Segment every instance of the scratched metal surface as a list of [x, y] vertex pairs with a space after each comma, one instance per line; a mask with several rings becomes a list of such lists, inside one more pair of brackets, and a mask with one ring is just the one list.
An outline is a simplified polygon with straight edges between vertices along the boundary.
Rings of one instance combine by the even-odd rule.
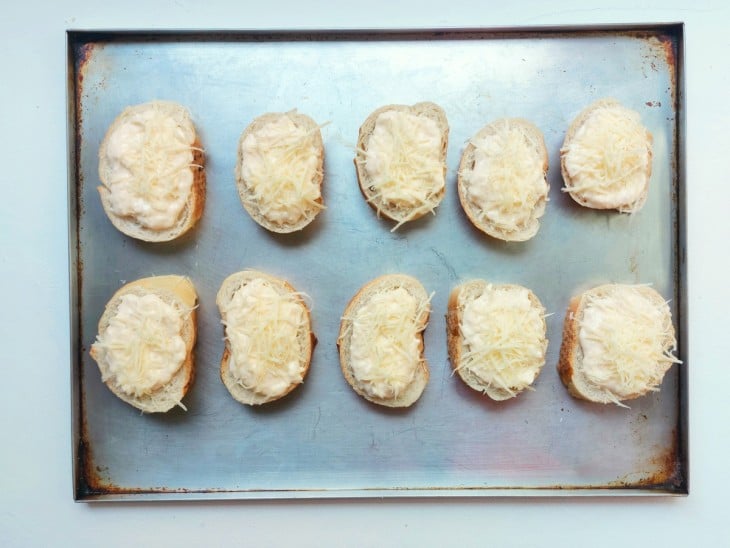
[[[617, 29], [381, 33], [359, 32], [184, 34], [69, 33], [70, 195], [73, 354], [72, 358], [75, 496], [78, 500], [450, 495], [686, 493], [686, 407], [683, 366], [671, 369], [659, 392], [632, 402], [630, 409], [582, 403], [568, 396], [555, 371], [566, 304], [575, 292], [602, 282], [650, 283], [669, 300], [677, 320], [684, 287], [678, 246], [683, 237], [677, 148], [680, 113], [677, 54], [681, 50], [681, 26]], [[117, 232], [104, 215], [97, 196], [97, 149], [109, 124], [125, 106], [155, 99], [174, 99], [190, 109], [207, 153], [207, 205], [198, 227], [180, 241], [166, 244], [143, 244]], [[144, 416], [107, 391], [88, 352], [105, 302], [127, 280], [170, 272], [192, 277], [200, 296], [196, 381], [184, 402], [189, 410]], [[311, 297], [314, 329], [319, 340], [307, 381], [283, 401], [258, 408], [243, 407], [231, 398], [217, 376], [223, 334], [215, 303], [215, 293], [225, 276], [244, 268], [261, 269], [283, 277]], [[420, 401], [408, 410], [381, 409], [357, 397], [341, 376], [335, 342], [341, 313], [358, 287], [378, 275], [394, 272], [415, 275], [435, 297], [424, 344], [432, 378]], [[452, 377], [447, 359], [444, 315], [450, 288], [472, 277], [526, 285], [536, 293], [548, 311], [548, 360], [534, 387], [511, 402], [493, 403]], [[410, 103], [431, 100], [444, 107], [450, 123], [447, 194], [436, 214], [391, 233], [392, 223], [377, 219], [360, 195], [352, 163], [358, 127], [371, 111], [386, 103]], [[526, 243], [499, 243], [474, 230], [460, 210], [454, 176], [465, 141], [487, 122], [504, 115], [526, 117], [543, 130], [549, 153], [550, 200], [538, 236]], [[322, 124], [326, 153], [324, 193], [327, 209], [301, 235], [271, 235], [254, 223], [240, 206], [233, 179], [236, 144], [242, 129], [259, 113], [297, 108]], [[559, 148], [570, 121], [585, 105], [608, 95], [639, 111], [654, 137], [654, 162], [649, 198], [642, 212], [633, 216], [582, 209], [560, 192]]]

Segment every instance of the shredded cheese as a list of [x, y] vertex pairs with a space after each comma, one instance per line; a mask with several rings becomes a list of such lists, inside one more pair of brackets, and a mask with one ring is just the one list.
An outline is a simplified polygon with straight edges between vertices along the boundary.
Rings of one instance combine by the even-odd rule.
[[588, 294], [579, 323], [579, 341], [583, 356], [583, 372], [591, 384], [620, 399], [649, 390], [656, 391], [665, 373], [673, 363], [682, 363], [671, 353], [677, 348], [667, 307], [657, 307], [656, 303], [633, 286], [617, 286], [608, 294]]
[[102, 182], [109, 191], [109, 202], [111, 210], [118, 216], [134, 218], [140, 225], [153, 230], [161, 230], [173, 227], [184, 209], [192, 187], [193, 173], [193, 151], [192, 144], [195, 140], [195, 129], [186, 110], [172, 103], [152, 102], [128, 108], [120, 117], [122, 121], [112, 126], [106, 138], [106, 146], [100, 161]]
[[364, 391], [371, 396], [382, 399], [395, 399], [412, 384], [421, 362], [421, 346], [419, 321], [429, 308], [429, 302], [420, 302], [403, 287], [395, 287], [371, 296], [368, 301], [358, 308], [351, 318], [344, 318], [351, 321], [350, 364], [354, 376]]
[[412, 211], [399, 225], [428, 211], [433, 212], [441, 200], [440, 196], [445, 186], [444, 163], [442, 156], [442, 135], [438, 124], [430, 118], [401, 111], [390, 110], [379, 115], [364, 152], [364, 169], [369, 179], [370, 202], [378, 200], [389, 207]]
[[295, 294], [278, 292], [267, 279], [255, 278], [236, 291], [224, 310], [225, 333], [231, 347], [229, 371], [240, 385], [261, 395], [273, 397], [281, 395], [293, 384], [298, 384], [303, 381], [305, 364], [301, 358], [302, 347], [297, 335], [305, 325], [307, 317], [305, 306]]
[[541, 144], [532, 142], [524, 130], [506, 119], [494, 124], [494, 132], [474, 138], [471, 143], [474, 147], [474, 164], [461, 172], [467, 198], [474, 206], [482, 220], [508, 232], [524, 229], [534, 218], [542, 213], [537, 207], [540, 201], [546, 202], [548, 187], [543, 170], [543, 159], [537, 151], [541, 149]]
[[478, 297], [468, 302], [464, 308], [460, 326], [464, 349], [457, 371], [468, 371], [480, 379], [487, 387], [505, 390], [512, 396], [528, 387], [533, 383], [545, 361], [546, 341], [545, 337], [544, 310], [531, 302], [527, 288], [514, 288], [496, 287], [489, 284]]
[[181, 314], [175, 307], [153, 294], [140, 295], [134, 294], [127, 294], [122, 296], [115, 314], [110, 320], [107, 329], [97, 337], [94, 347], [103, 357], [108, 369], [103, 380], [111, 379], [125, 394], [136, 397], [147, 395], [169, 382], [181, 367], [186, 357], [186, 346], [181, 334], [183, 322]]
[[314, 134], [319, 131], [319, 127], [310, 129], [299, 126], [288, 116], [284, 115], [272, 120], [248, 134], [241, 142], [241, 175], [249, 193], [244, 199], [270, 221], [277, 224], [292, 224], [323, 208], [318, 178], [321, 174], [321, 164]]
[[617, 208], [627, 212], [634, 212], [641, 202], [647, 182], [646, 175], [650, 168], [652, 144], [650, 135], [642, 124], [638, 113], [615, 103], [593, 111], [576, 132], [571, 142], [561, 149], [565, 168], [570, 178], [563, 191], [580, 197], [588, 206], [602, 208]]

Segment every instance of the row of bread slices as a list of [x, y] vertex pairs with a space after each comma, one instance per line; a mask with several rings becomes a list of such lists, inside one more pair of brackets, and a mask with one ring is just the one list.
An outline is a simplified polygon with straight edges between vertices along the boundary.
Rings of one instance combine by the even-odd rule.
[[[558, 371], [573, 396], [596, 402], [617, 404], [658, 389], [667, 370], [676, 362], [676, 342], [670, 311], [664, 299], [649, 286], [612, 284], [595, 287], [573, 298], [566, 314]], [[189, 279], [181, 276], [156, 276], [129, 283], [114, 294], [101, 317], [97, 339], [90, 349], [106, 385], [120, 398], [145, 412], [164, 412], [179, 404], [191, 384], [194, 370], [193, 352], [196, 336], [196, 291]], [[229, 276], [222, 284], [216, 300], [225, 329], [225, 343], [220, 369], [221, 379], [234, 398], [243, 404], [256, 405], [280, 399], [302, 383], [309, 368], [316, 340], [312, 330], [310, 312], [302, 293], [297, 292], [287, 281], [249, 269]], [[342, 373], [355, 392], [371, 402], [390, 407], [407, 407], [419, 399], [429, 380], [429, 368], [424, 355], [423, 333], [429, 320], [431, 298], [418, 280], [405, 274], [384, 275], [364, 285], [351, 300], [342, 315], [337, 343]], [[506, 400], [531, 387], [544, 365], [547, 348], [545, 310], [535, 294], [520, 285], [495, 285], [478, 279], [458, 285], [450, 294], [447, 316], [448, 353], [453, 369], [468, 386], [496, 400]]]
[[[99, 150], [100, 195], [105, 212], [117, 228], [131, 237], [149, 241], [170, 241], [192, 228], [201, 215], [205, 199], [204, 152], [187, 110], [176, 103], [156, 101], [127, 108], [111, 124]], [[412, 106], [388, 105], [373, 112], [360, 127], [355, 159], [356, 174], [362, 194], [378, 215], [396, 221], [394, 228], [434, 211], [444, 197], [449, 126], [443, 108], [425, 101]], [[461, 158], [457, 178], [458, 197], [467, 216], [480, 231], [502, 240], [523, 241], [536, 235], [548, 196], [548, 155], [542, 132], [528, 120], [502, 118], [487, 125], [468, 141]], [[324, 207], [321, 188], [324, 177], [324, 148], [319, 126], [309, 116], [295, 112], [265, 114], [255, 119], [242, 133], [238, 147], [235, 176], [242, 205], [256, 222], [272, 232], [287, 233], [304, 229]], [[561, 152], [561, 166], [565, 187], [576, 202], [588, 207], [633, 212], [641, 208], [647, 196], [652, 160], [652, 137], [635, 112], [610, 99], [602, 99], [585, 108], [570, 125]]]

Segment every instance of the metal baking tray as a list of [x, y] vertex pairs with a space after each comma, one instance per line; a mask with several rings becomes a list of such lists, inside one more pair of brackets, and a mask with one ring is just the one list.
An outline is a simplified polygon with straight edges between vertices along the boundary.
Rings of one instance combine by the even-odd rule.
[[[675, 495], [688, 494], [687, 309], [684, 152], [683, 24], [581, 28], [186, 32], [68, 31], [68, 84], [71, 364], [74, 498], [80, 501], [418, 496]], [[97, 194], [97, 149], [109, 124], [125, 106], [154, 99], [174, 99], [190, 109], [207, 153], [208, 194], [204, 214], [197, 228], [178, 241], [156, 245], [135, 241], [116, 231], [103, 213]], [[650, 283], [668, 299], [678, 328], [680, 366], [673, 366], [658, 392], [630, 402], [630, 409], [579, 402], [568, 395], [555, 370], [567, 301], [578, 291], [603, 282]], [[181, 408], [162, 415], [143, 415], [110, 394], [88, 354], [104, 304], [124, 282], [152, 274], [183, 273], [194, 281], [200, 298], [196, 380]], [[254, 267], [285, 278], [311, 297], [314, 329], [319, 340], [306, 382], [282, 401], [257, 408], [242, 407], [229, 396], [218, 375], [223, 333], [215, 303], [216, 291], [227, 274]], [[409, 410], [382, 409], [356, 396], [341, 376], [335, 342], [340, 316], [351, 296], [369, 279], [395, 271], [416, 276], [435, 297], [424, 346], [432, 377], [421, 399]], [[534, 290], [548, 311], [548, 360], [532, 391], [506, 402], [495, 403], [465, 387], [452, 373], [447, 360], [444, 316], [449, 292], [458, 282], [475, 277], [522, 284]], [[375, 108], [388, 103], [411, 104], [427, 99], [444, 107], [450, 124], [446, 197], [435, 214], [390, 233], [393, 224], [377, 218], [359, 193], [353, 163], [358, 126]], [[502, 116], [527, 117], [543, 130], [549, 153], [550, 200], [538, 235], [527, 243], [506, 243], [488, 239], [471, 226], [460, 209], [455, 186], [456, 170], [465, 141], [487, 122]], [[322, 123], [326, 153], [324, 193], [327, 208], [307, 230], [294, 235], [272, 235], [255, 224], [241, 207], [234, 184], [235, 145], [244, 127], [258, 114], [295, 108]], [[654, 162], [648, 202], [635, 216], [584, 209], [560, 191], [559, 149], [569, 123], [584, 106], [608, 95], [639, 111], [654, 137]]]

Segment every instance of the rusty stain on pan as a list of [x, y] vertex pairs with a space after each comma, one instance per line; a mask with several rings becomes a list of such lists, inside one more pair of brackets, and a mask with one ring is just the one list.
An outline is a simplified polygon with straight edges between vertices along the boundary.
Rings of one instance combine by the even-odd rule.
[[657, 455], [652, 459], [651, 464], [655, 467], [655, 471], [652, 475], [637, 483], [637, 486], [659, 488], [680, 488], [683, 481], [682, 478], [681, 462], [678, 454], [678, 438], [676, 428], [672, 433], [672, 441], [670, 446], [664, 452]]
[[606, 488], [621, 488], [632, 489], [653, 490], [680, 493], [684, 492], [685, 486], [682, 467], [682, 462], [679, 455], [679, 441], [676, 429], [671, 432], [672, 434], [669, 446], [663, 449], [658, 448], [657, 453], [644, 465], [647, 469], [637, 471], [607, 484]]
[[[81, 244], [80, 223], [84, 206], [82, 193], [83, 175], [81, 167], [81, 153], [83, 142], [81, 131], [83, 118], [82, 109], [82, 97], [86, 66], [93, 50], [93, 43], [80, 44], [71, 42], [70, 47], [74, 62], [70, 67], [72, 80], [73, 106], [72, 122], [74, 126], [73, 142], [73, 174], [74, 180], [69, 182], [73, 191], [70, 195], [74, 209], [74, 218], [69, 220], [74, 231], [75, 243], [75, 264], [69, 264], [74, 285], [73, 295], [76, 301], [74, 305], [77, 311], [82, 310], [83, 288], [83, 260]], [[78, 412], [75, 417], [78, 436], [74, 455], [76, 460], [74, 466], [76, 478], [75, 483], [75, 494], [79, 499], [88, 494], [88, 469], [92, 460], [88, 441], [85, 402], [85, 386], [83, 380], [83, 363], [82, 354], [85, 350], [83, 343], [83, 322], [77, 321], [75, 334], [77, 339], [71, 343], [75, 353], [73, 366], [75, 370], [74, 378], [78, 391]]]
[[[84, 261], [82, 251], [81, 224], [80, 220], [84, 213], [85, 205], [83, 194], [84, 177], [80, 157], [83, 144], [83, 115], [82, 100], [84, 92], [84, 81], [86, 76], [88, 64], [96, 48], [95, 43], [74, 44], [75, 49], [74, 80], [74, 122], [75, 126], [74, 137], [75, 148], [74, 153], [74, 174], [76, 179], [73, 183], [75, 195], [75, 210], [76, 266], [75, 264], [77, 310], [82, 310]], [[77, 347], [83, 351], [83, 335], [81, 322], [79, 322], [78, 343]], [[78, 365], [83, 362], [79, 358]]]

